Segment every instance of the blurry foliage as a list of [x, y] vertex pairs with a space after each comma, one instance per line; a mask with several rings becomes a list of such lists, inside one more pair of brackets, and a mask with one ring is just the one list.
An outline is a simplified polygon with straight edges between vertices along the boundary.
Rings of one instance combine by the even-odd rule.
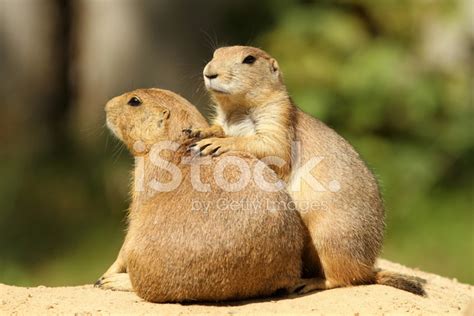
[[[384, 192], [387, 212], [387, 236], [383, 255], [388, 258], [450, 276], [457, 276], [465, 281], [474, 282], [473, 199], [473, 163], [474, 145], [472, 129], [473, 110], [471, 97], [472, 85], [472, 70], [466, 68], [469, 62], [466, 52], [472, 40], [459, 25], [462, 7], [453, 2], [407, 1], [365, 1], [309, 2], [304, 4], [294, 5], [283, 10], [274, 29], [262, 35], [261, 43], [279, 62], [291, 95], [301, 108], [324, 121], [352, 142], [378, 177]], [[433, 62], [429, 55], [437, 53], [426, 49], [426, 45], [436, 48], [427, 37], [427, 31], [433, 24], [461, 33], [459, 45], [449, 48], [458, 60]]]
[[[469, 65], [474, 43], [464, 24], [462, 1], [393, 0], [381, 1], [358, 0], [328, 1], [267, 0], [255, 2], [241, 0], [224, 3], [208, 1], [194, 5], [189, 13], [189, 3], [182, 1], [158, 3], [145, 1], [135, 8], [147, 29], [164, 28], [164, 21], [153, 21], [163, 7], [173, 7], [179, 18], [171, 14], [168, 22], [179, 24], [166, 36], [183, 37], [187, 42], [194, 36], [201, 36], [205, 46], [240, 43], [261, 46], [278, 60], [291, 95], [299, 107], [333, 127], [353, 144], [380, 180], [387, 208], [387, 231], [383, 257], [474, 284], [473, 183], [474, 135], [472, 131], [472, 70]], [[5, 68], [0, 73], [2, 95], [12, 95], [29, 110], [19, 116], [8, 116], [16, 109], [8, 106], [0, 128], [2, 147], [0, 154], [0, 282], [22, 285], [55, 285], [91, 283], [113, 262], [122, 241], [131, 158], [120, 154], [120, 146], [110, 140], [104, 127], [96, 127], [76, 133], [73, 122], [57, 126], [54, 135], [44, 112], [38, 117], [38, 104], [54, 104], [54, 98], [37, 99], [59, 88], [49, 83], [47, 90], [33, 84], [27, 69], [18, 71], [9, 63], [15, 56], [0, 44]], [[199, 76], [182, 77], [180, 87], [166, 87], [189, 95]], [[155, 85], [160, 76], [171, 75], [157, 70], [156, 77], [138, 72], [135, 76], [140, 84]], [[159, 50], [166, 38], [160, 32], [151, 32], [152, 50]], [[32, 93], [14, 93], [10, 73], [21, 84], [31, 87]], [[194, 34], [180, 24], [190, 15]], [[134, 74], [125, 74], [120, 88], [129, 86]], [[204, 30], [198, 23], [212, 6], [213, 15], [203, 22]], [[141, 60], [148, 65], [155, 56], [151, 54]], [[40, 63], [49, 71], [55, 63]], [[58, 148], [56, 137], [66, 142]], [[187, 54], [203, 54], [193, 51]]]

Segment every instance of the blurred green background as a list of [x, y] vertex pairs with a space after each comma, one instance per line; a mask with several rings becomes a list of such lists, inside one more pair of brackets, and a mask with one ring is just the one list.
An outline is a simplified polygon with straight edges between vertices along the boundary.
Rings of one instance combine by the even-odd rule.
[[193, 102], [205, 113], [209, 102], [203, 87], [201, 72], [215, 47], [233, 44], [249, 44], [263, 48], [278, 59], [291, 95], [302, 109], [326, 122], [354, 145], [380, 180], [387, 208], [387, 231], [382, 257], [414, 267], [474, 284], [473, 156], [474, 146], [472, 93], [474, 33], [471, 1], [398, 0], [372, 1], [357, 0], [337, 1], [228, 1], [212, 0], [190, 1], [100, 0], [65, 1], [57, 0], [0, 0], [0, 93], [1, 97], [0, 134], [0, 282], [20, 286], [90, 284], [105, 271], [115, 258], [124, 236], [131, 158], [104, 126], [103, 106], [108, 99], [123, 92], [142, 87], [160, 87], [178, 92]]

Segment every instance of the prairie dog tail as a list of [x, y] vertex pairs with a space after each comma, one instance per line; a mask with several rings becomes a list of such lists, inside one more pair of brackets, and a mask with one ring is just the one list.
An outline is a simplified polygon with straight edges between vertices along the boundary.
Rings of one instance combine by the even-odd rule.
[[405, 275], [388, 271], [376, 271], [375, 279], [375, 283], [378, 284], [385, 285], [410, 292], [414, 294], [422, 296], [426, 296], [426, 293], [423, 288], [424, 280], [420, 278]]

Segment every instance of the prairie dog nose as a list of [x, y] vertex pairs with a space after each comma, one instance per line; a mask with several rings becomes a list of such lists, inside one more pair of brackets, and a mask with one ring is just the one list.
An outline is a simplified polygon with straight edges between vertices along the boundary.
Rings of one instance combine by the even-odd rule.
[[118, 99], [114, 98], [110, 100], [106, 103], [106, 104], [104, 108], [106, 113], [107, 112], [111, 110], [111, 109], [117, 101], [117, 100]]
[[205, 74], [205, 77], [209, 79], [214, 79], [218, 77], [218, 74]]

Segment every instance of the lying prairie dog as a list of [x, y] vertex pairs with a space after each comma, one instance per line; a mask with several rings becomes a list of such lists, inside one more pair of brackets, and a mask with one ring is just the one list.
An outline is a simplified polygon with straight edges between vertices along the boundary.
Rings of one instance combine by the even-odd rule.
[[202, 155], [216, 156], [229, 151], [241, 151], [250, 153], [261, 159], [271, 158], [269, 166], [284, 180], [310, 234], [310, 242], [305, 245], [304, 258], [305, 276], [320, 278], [317, 289], [324, 289], [361, 284], [386, 284], [418, 294], [424, 293], [421, 284], [408, 278], [385, 271], [375, 271], [374, 265], [382, 246], [384, 229], [384, 209], [377, 182], [359, 155], [347, 141], [322, 122], [303, 112], [294, 105], [288, 93], [277, 61], [261, 49], [245, 46], [221, 47], [215, 51], [212, 59], [205, 67], [203, 73], [205, 84], [215, 104], [216, 115], [211, 126], [207, 128], [193, 127], [188, 134], [192, 137], [205, 138], [192, 145], [193, 149]]
[[[187, 149], [189, 142], [181, 130], [191, 126], [208, 127], [207, 123], [195, 107], [181, 97], [169, 91], [154, 89], [143, 89], [124, 94], [109, 101], [106, 106], [107, 125], [126, 146], [135, 157], [135, 168], [132, 189], [132, 200], [128, 216], [129, 226], [124, 243], [116, 261], [96, 284], [100, 287], [121, 290], [133, 289], [143, 299], [154, 302], [211, 301], [233, 300], [270, 295], [280, 289], [291, 292], [305, 288], [312, 280], [302, 280], [302, 254], [305, 236], [304, 227], [298, 212], [287, 207], [293, 202], [285, 189], [278, 188], [278, 178], [267, 166], [249, 154], [234, 152], [214, 158], [191, 157]], [[247, 165], [250, 170], [262, 170], [267, 183], [275, 186], [262, 190], [252, 176], [246, 186], [237, 191], [234, 184], [242, 179], [242, 174], [235, 165], [236, 161]], [[227, 163], [227, 167], [222, 169], [222, 177], [218, 178], [214, 169], [222, 167]], [[170, 186], [177, 177], [177, 173], [181, 175], [180, 181]], [[157, 151], [155, 146], [162, 146], [167, 150]], [[196, 173], [196, 167], [201, 167], [200, 173]], [[196, 181], [201, 187], [196, 189]]]

